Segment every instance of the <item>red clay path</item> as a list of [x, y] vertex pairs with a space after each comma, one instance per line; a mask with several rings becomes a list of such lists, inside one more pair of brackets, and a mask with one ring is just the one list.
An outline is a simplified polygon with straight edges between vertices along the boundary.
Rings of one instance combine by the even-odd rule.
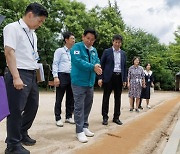
[[145, 139], [147, 139], [154, 130], [159, 128], [161, 123], [175, 107], [179, 106], [180, 102], [180, 96], [179, 96], [174, 99], [166, 102], [165, 102], [157, 107], [153, 110], [126, 124], [122, 126], [117, 130], [116, 131], [107, 133], [101, 140], [99, 140], [91, 145], [88, 145], [90, 146], [79, 149], [77, 149], [75, 153], [80, 154], [124, 154], [133, 153], [133, 149], [134, 151], [136, 149], [138, 145], [142, 144]]

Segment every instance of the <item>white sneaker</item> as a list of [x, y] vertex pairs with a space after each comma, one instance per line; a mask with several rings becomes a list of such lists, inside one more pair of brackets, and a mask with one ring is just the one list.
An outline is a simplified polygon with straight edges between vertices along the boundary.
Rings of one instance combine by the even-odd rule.
[[80, 132], [82, 133], [77, 133], [77, 140], [78, 138], [79, 142], [84, 143], [88, 142], [88, 141], [87, 137], [86, 137], [84, 132]]
[[57, 121], [56, 120], [56, 125], [59, 127], [63, 127], [63, 123], [61, 119]]
[[151, 109], [151, 106], [149, 105], [145, 106], [149, 109]]
[[94, 136], [94, 132], [93, 134], [88, 128], [83, 128], [83, 130], [86, 136], [89, 137], [93, 137]]
[[75, 124], [75, 123], [73, 118], [69, 118], [65, 120], [66, 123]]

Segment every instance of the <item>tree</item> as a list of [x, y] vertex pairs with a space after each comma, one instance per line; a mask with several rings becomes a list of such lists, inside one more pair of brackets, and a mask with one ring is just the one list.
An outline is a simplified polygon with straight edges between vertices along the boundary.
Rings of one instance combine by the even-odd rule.
[[127, 59], [128, 67], [132, 65], [132, 60], [134, 56], [136, 56], [140, 57], [141, 61], [141, 66], [145, 66], [146, 62], [151, 64], [155, 80], [155, 83], [159, 83], [161, 88], [164, 90], [172, 90], [174, 86], [174, 77], [171, 69], [168, 68], [169, 54], [168, 47], [162, 44], [160, 44], [158, 39], [154, 36], [153, 35], [143, 31], [142, 29], [127, 28], [126, 33], [124, 49], [127, 53]]
[[172, 43], [169, 45], [168, 54], [169, 52], [168, 57], [169, 57], [168, 62], [168, 67], [171, 71], [172, 70], [174, 76], [178, 71], [179, 73], [180, 69], [180, 26], [179, 26], [177, 31], [174, 33], [175, 37], [175, 43]]
[[121, 16], [121, 14], [117, 6], [117, 5], [116, 1], [114, 5], [113, 5], [109, 3], [109, 5], [108, 7], [102, 8], [97, 7], [91, 10], [91, 13], [96, 13], [97, 20], [96, 18], [95, 22], [96, 21], [94, 26], [95, 28], [98, 32], [99, 36], [97, 42], [99, 43], [95, 44], [97, 47], [99, 55], [101, 56], [104, 49], [108, 48], [112, 46], [112, 38], [114, 34], [121, 34], [122, 36], [126, 35], [124, 33], [125, 28], [125, 24]]
[[59, 47], [63, 46], [62, 33], [66, 31], [70, 31], [74, 33], [76, 38], [76, 42], [81, 41], [81, 39], [84, 29], [89, 28], [94, 28], [98, 33], [98, 37], [94, 45], [97, 49], [100, 58], [105, 48], [106, 49], [112, 46], [112, 38], [114, 34], [121, 34], [124, 39], [122, 49], [126, 51], [127, 55], [127, 59], [128, 67], [132, 64], [132, 58], [135, 56], [139, 56], [141, 59], [141, 64], [143, 67], [145, 63], [151, 63], [152, 67], [155, 77], [155, 82], [160, 82], [162, 89], [173, 89], [174, 83], [174, 74], [180, 70], [180, 26], [175, 33], [175, 43], [172, 43], [168, 46], [159, 43], [159, 40], [155, 36], [144, 31], [140, 29], [131, 28], [127, 27], [122, 18], [121, 13], [117, 5], [116, 1], [112, 5], [110, 1], [108, 6], [104, 8], [97, 6], [90, 10], [86, 10], [85, 5], [75, 0], [20, 0], [0, 0], [0, 14], [5, 15], [6, 19], [0, 27], [0, 43], [0, 51], [3, 52], [3, 41], [2, 30], [5, 25], [11, 22], [16, 21], [23, 16], [24, 10], [28, 4], [32, 2], [36, 2], [40, 3], [47, 8], [49, 15], [44, 24], [38, 29], [36, 31], [38, 38], [38, 49], [42, 64], [52, 64], [54, 51]]
[[148, 33], [140, 29], [129, 28], [129, 26], [126, 30], [126, 36], [124, 42], [125, 42], [124, 49], [127, 53], [128, 61], [128, 66], [132, 65], [132, 60], [134, 56], [139, 56], [141, 60], [141, 64], [144, 64], [148, 62], [149, 60], [148, 55], [152, 54], [152, 55], [158, 51], [162, 50], [161, 44], [160, 44], [158, 39], [151, 34]]

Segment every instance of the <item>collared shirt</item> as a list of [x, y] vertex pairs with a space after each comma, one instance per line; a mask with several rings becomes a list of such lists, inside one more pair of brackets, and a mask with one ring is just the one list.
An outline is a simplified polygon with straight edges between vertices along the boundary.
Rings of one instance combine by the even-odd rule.
[[85, 48], [86, 48], [89, 59], [89, 63], [90, 61], [90, 53], [94, 48], [92, 46], [88, 48], [84, 43]]
[[114, 48], [115, 47], [111, 47], [113, 48], [114, 60], [114, 72], [121, 72], [121, 59], [120, 48], [117, 52]]
[[85, 48], [89, 50], [90, 51], [91, 51], [95, 48], [92, 46], [88, 48], [84, 43]]
[[[26, 24], [21, 18], [18, 23], [18, 21], [11, 23], [6, 26], [5, 27], [3, 31], [4, 39], [4, 47], [7, 46], [8, 46], [14, 49], [15, 53], [17, 68], [21, 69], [34, 70], [38, 68], [37, 62], [38, 60], [37, 43], [37, 37], [34, 31], [34, 30], [29, 29], [29, 28]], [[31, 44], [32, 42], [33, 43], [34, 49]], [[29, 35], [29, 40], [28, 38]], [[23, 29], [24, 27], [24, 31]], [[30, 42], [31, 40], [31, 43]]]
[[58, 77], [58, 72], [70, 73], [71, 69], [71, 59], [70, 50], [65, 46], [61, 48], [59, 48], [57, 49], [54, 54], [53, 64], [52, 66], [53, 70], [52, 75], [53, 73], [53, 77]]

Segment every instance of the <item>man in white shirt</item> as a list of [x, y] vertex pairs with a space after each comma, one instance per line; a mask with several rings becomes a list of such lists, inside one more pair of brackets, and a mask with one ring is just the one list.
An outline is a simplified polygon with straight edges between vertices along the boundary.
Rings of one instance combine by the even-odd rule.
[[39, 58], [37, 50], [37, 37], [34, 31], [36, 29], [42, 25], [48, 15], [46, 9], [41, 5], [37, 3], [30, 3], [27, 7], [23, 18], [18, 21], [9, 24], [3, 29], [5, 55], [9, 71], [8, 72], [5, 77], [10, 114], [7, 118], [7, 137], [6, 139], [7, 147], [4, 154], [18, 153], [19, 154], [28, 154], [31, 152], [24, 148], [21, 143], [28, 145], [34, 145], [36, 142], [36, 140], [30, 138], [28, 134], [28, 130], [31, 126], [35, 118], [37, 112], [39, 101], [39, 95], [37, 81], [36, 76], [37, 62]]
[[74, 102], [72, 90], [71, 85], [71, 80], [70, 76], [71, 68], [71, 59], [70, 50], [72, 46], [73, 46], [75, 42], [75, 38], [73, 33], [69, 32], [65, 32], [63, 35], [65, 44], [64, 47], [60, 48], [57, 49], [54, 54], [54, 58], [52, 68], [53, 66], [53, 71], [54, 83], [57, 88], [56, 89], [56, 100], [54, 110], [55, 115], [56, 125], [60, 127], [63, 127], [63, 122], [61, 118], [61, 108], [62, 100], [64, 96], [64, 95], [66, 91], [66, 118], [65, 122], [67, 122], [71, 124], [74, 124], [74, 120], [72, 119], [72, 115], [74, 108]]

